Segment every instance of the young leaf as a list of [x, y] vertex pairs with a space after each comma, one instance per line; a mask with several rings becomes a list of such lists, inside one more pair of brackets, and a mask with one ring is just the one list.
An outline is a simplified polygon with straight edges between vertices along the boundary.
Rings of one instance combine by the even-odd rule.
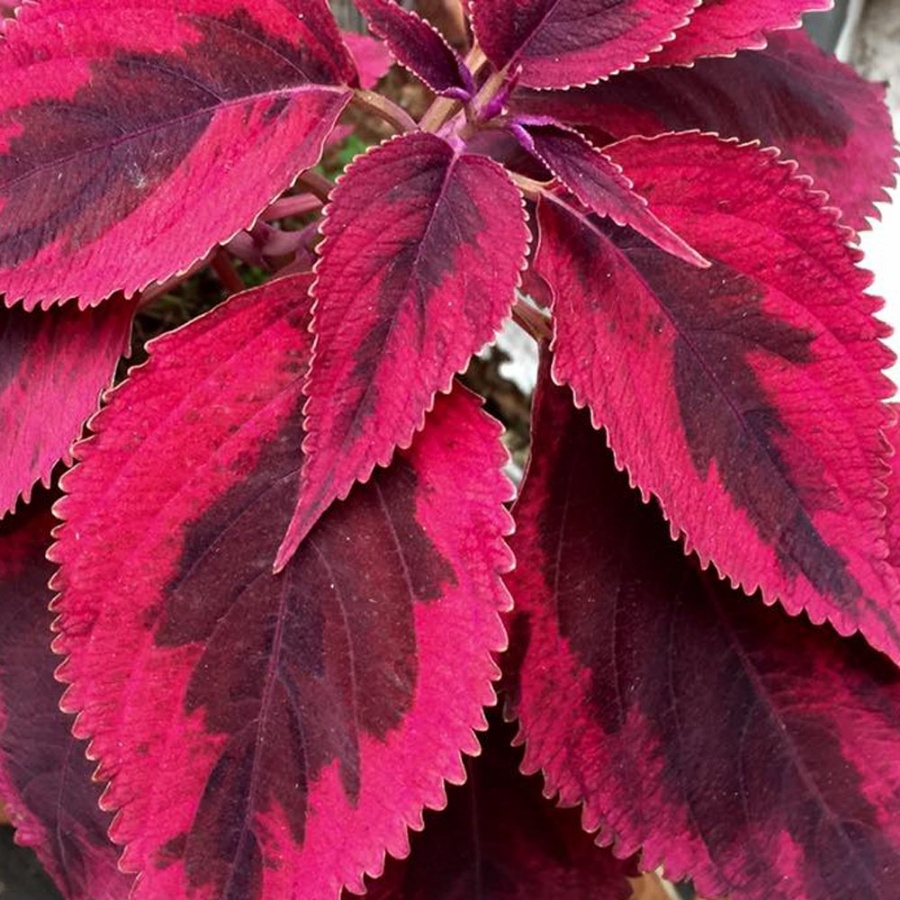
[[673, 30], [684, 25], [695, 5], [695, 0], [624, 0], [614, 3], [589, 0], [472, 0], [472, 22], [479, 44], [491, 62], [499, 69], [511, 64], [521, 65], [520, 83], [524, 86], [542, 88], [565, 87], [593, 82], [647, 59], [649, 54], [673, 37]]
[[740, 0], [705, 0], [695, 11], [687, 25], [679, 30], [675, 40], [665, 45], [647, 61], [647, 66], [669, 66], [690, 64], [700, 57], [716, 56], [729, 57], [737, 50], [762, 48], [766, 46], [768, 32], [784, 29], [795, 29], [800, 26], [802, 13], [831, 9], [834, 0], [754, 0], [750, 3]]
[[779, 148], [785, 157], [796, 159], [818, 188], [828, 191], [832, 203], [841, 210], [844, 223], [857, 230], [867, 227], [865, 217], [875, 214], [874, 201], [888, 199], [884, 189], [893, 182], [895, 148], [890, 117], [884, 102], [884, 86], [866, 82], [850, 68], [819, 49], [802, 31], [770, 34], [767, 50], [738, 53], [733, 59], [699, 60], [692, 68], [652, 69], [623, 73], [604, 85], [566, 92], [516, 92], [511, 103], [517, 114], [550, 115], [578, 128], [599, 144], [637, 134], [648, 136], [695, 128]]
[[413, 12], [403, 9], [393, 0], [354, 0], [365, 16], [372, 31], [384, 39], [396, 59], [436, 93], [468, 98], [474, 90], [474, 83], [470, 74], [457, 53], [453, 50], [436, 29]]
[[521, 195], [500, 166], [485, 157], [455, 152], [446, 141], [428, 133], [413, 133], [386, 143], [355, 163], [336, 187], [322, 227], [324, 238], [314, 291], [315, 357], [307, 384], [305, 460], [297, 509], [278, 554], [276, 566], [281, 568], [321, 515], [335, 499], [345, 497], [356, 480], [366, 481], [376, 465], [387, 465], [396, 446], [407, 447], [438, 392], [448, 390], [452, 377], [494, 335], [511, 308], [528, 241]]
[[473, 752], [497, 671], [490, 654], [506, 645], [498, 613], [509, 604], [499, 576], [512, 562], [501, 536], [510, 529], [498, 427], [463, 389], [440, 401], [411, 449], [327, 515], [280, 575], [272, 574], [272, 559], [295, 506], [302, 433], [301, 384], [310, 343], [305, 275], [286, 277], [239, 296], [153, 345], [149, 362], [115, 393], [94, 423], [98, 433], [76, 451], [82, 461], [64, 480], [70, 494], [56, 508], [66, 521], [52, 555], [61, 563], [57, 651], [69, 655], [59, 674], [70, 683], [64, 707], [79, 711], [77, 733], [91, 738], [108, 807], [118, 811], [111, 835], [126, 846], [122, 868], [141, 872], [135, 897], [217, 900], [336, 896], [342, 885], [361, 889], [363, 872], [379, 873], [385, 850], [400, 856], [407, 850], [407, 825], [421, 826], [422, 807], [443, 805], [443, 779], [462, 780], [460, 751]]
[[46, 483], [57, 461], [71, 462], [70, 449], [80, 433], [84, 421], [96, 410], [100, 392], [111, 383], [118, 359], [127, 352], [134, 304], [116, 299], [97, 309], [81, 312], [73, 307], [26, 313], [22, 308], [5, 309], [0, 305], [0, 457], [5, 462], [0, 469], [0, 516], [12, 510], [21, 495], [27, 503], [33, 485], [40, 480]]
[[550, 171], [590, 210], [601, 216], [609, 216], [617, 225], [629, 225], [661, 248], [693, 265], [706, 266], [705, 260], [647, 208], [647, 201], [634, 191], [632, 183], [613, 162], [576, 131], [556, 124], [530, 123], [525, 121], [513, 127], [523, 146], [545, 164]]
[[509, 746], [516, 729], [493, 715], [488, 732], [481, 739], [484, 748], [478, 757], [466, 761], [467, 780], [464, 785], [449, 787], [447, 810], [426, 813], [424, 831], [411, 836], [411, 854], [403, 861], [387, 859], [385, 874], [366, 891], [367, 900], [613, 900], [627, 900], [633, 896], [628, 877], [638, 874], [633, 862], [619, 860], [610, 852], [597, 847], [581, 826], [577, 810], [557, 808], [542, 795], [540, 778], [520, 775], [521, 751]]
[[317, 162], [324, 141], [351, 94], [346, 88], [331, 86], [355, 80], [357, 73], [324, 0], [179, 0], [100, 0], [87, 5], [65, 0], [23, 5], [16, 20], [7, 21], [0, 52], [0, 282], [8, 306], [22, 299], [28, 309], [77, 296], [82, 306], [92, 305], [119, 289], [128, 295], [189, 265], [246, 225], [303, 170]]
[[552, 385], [545, 365], [536, 402], [532, 460], [515, 516], [517, 569], [508, 579], [517, 603], [510, 634], [516, 709], [526, 744], [525, 770], [543, 769], [548, 791], [559, 792], [562, 804], [584, 803], [584, 823], [622, 856], [643, 847], [642, 869], [663, 865], [669, 877], [691, 876], [701, 894], [754, 900], [894, 897], [900, 872], [900, 685], [897, 669], [858, 637], [848, 640], [737, 593], [697, 566], [670, 539], [657, 509], [642, 505], [584, 412], [573, 409], [569, 392]]
[[884, 561], [883, 483], [887, 408], [880, 402], [893, 388], [881, 371], [893, 358], [878, 339], [887, 331], [872, 315], [881, 302], [862, 293], [869, 282], [821, 198], [769, 153], [690, 133], [652, 140], [636, 139], [606, 148], [664, 221], [678, 221], [680, 234], [713, 263], [709, 270], [692, 267], [657, 249], [633, 232], [577, 218], [550, 201], [539, 209], [540, 246], [535, 267], [554, 292], [555, 378], [572, 386], [579, 405], [589, 404], [596, 425], [608, 428], [610, 445], [637, 485], [657, 496], [674, 530], [685, 533], [687, 546], [751, 593], [759, 586], [767, 603], [779, 599], [791, 614], [805, 608], [816, 623], [828, 618], [844, 635], [859, 628], [875, 646], [900, 659], [900, 583]]
[[33, 848], [66, 900], [126, 900], [132, 879], [117, 870], [118, 851], [105, 835], [112, 817], [99, 809], [100, 788], [91, 781], [93, 767], [84, 756], [84, 747], [70, 735], [70, 719], [58, 710], [62, 688], [52, 674], [58, 662], [49, 648], [51, 616], [47, 608], [53, 595], [46, 586], [54, 567], [44, 559], [54, 521], [43, 496], [30, 507], [0, 524], [0, 745], [0, 795], [16, 830], [16, 842]]

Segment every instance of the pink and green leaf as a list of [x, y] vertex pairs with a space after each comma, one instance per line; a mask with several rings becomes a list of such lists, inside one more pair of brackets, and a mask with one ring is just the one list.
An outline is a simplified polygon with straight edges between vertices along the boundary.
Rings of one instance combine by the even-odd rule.
[[106, 836], [112, 817], [99, 808], [101, 789], [91, 779], [93, 767], [84, 756], [85, 747], [70, 735], [71, 719], [58, 710], [62, 688], [53, 676], [58, 660], [50, 650], [52, 616], [48, 609], [52, 594], [46, 585], [54, 568], [45, 558], [54, 521], [44, 494], [32, 506], [0, 524], [0, 795], [16, 831], [16, 842], [32, 848], [66, 900], [126, 900], [132, 879], [117, 869], [118, 850]]
[[566, 87], [594, 82], [641, 62], [673, 37], [675, 29], [682, 27], [696, 4], [694, 0], [625, 0], [613, 3], [590, 0], [471, 0], [472, 24], [480, 46], [496, 68], [521, 67], [520, 82], [523, 86], [541, 88]]
[[95, 309], [79, 312], [74, 306], [42, 312], [0, 308], [0, 457], [4, 461], [0, 471], [0, 517], [13, 509], [20, 496], [27, 502], [36, 482], [47, 484], [52, 470], [59, 461], [71, 462], [70, 451], [88, 417], [96, 411], [102, 390], [110, 385], [119, 358], [127, 353], [134, 304], [117, 299]]
[[638, 875], [634, 862], [619, 860], [609, 851], [598, 848], [581, 826], [578, 811], [556, 807], [542, 795], [540, 778], [520, 775], [521, 751], [509, 746], [516, 729], [493, 716], [479, 756], [466, 761], [467, 783], [448, 788], [448, 809], [426, 813], [424, 831], [411, 836], [411, 854], [406, 860], [387, 860], [385, 875], [372, 884], [365, 896], [369, 900], [538, 900], [628, 900], [634, 895], [628, 877]]
[[114, 393], [94, 423], [98, 434], [81, 445], [57, 510], [65, 520], [52, 556], [61, 563], [57, 651], [68, 656], [59, 673], [69, 684], [64, 707], [78, 712], [77, 733], [91, 739], [108, 808], [118, 811], [111, 835], [126, 846], [122, 866], [141, 873], [136, 898], [191, 897], [195, 900], [336, 896], [343, 884], [361, 890], [363, 873], [379, 874], [385, 853], [406, 854], [408, 825], [420, 827], [423, 807], [443, 805], [445, 779], [463, 780], [460, 751], [475, 752], [497, 669], [490, 655], [506, 646], [499, 614], [509, 603], [499, 576], [512, 562], [502, 537], [510, 528], [499, 428], [462, 388], [439, 402], [412, 447], [328, 514], [280, 574], [272, 574], [272, 560], [295, 506], [303, 422], [301, 385], [310, 354], [308, 276], [290, 276], [241, 295], [151, 346], [150, 361]]
[[277, 566], [281, 568], [332, 501], [344, 498], [356, 481], [365, 481], [376, 466], [388, 464], [396, 447], [407, 447], [439, 392], [448, 390], [453, 375], [493, 336], [511, 310], [529, 237], [520, 193], [500, 166], [488, 158], [454, 151], [448, 143], [432, 134], [414, 133], [388, 142], [355, 162], [334, 190], [321, 230], [324, 237], [314, 290], [315, 355], [307, 384], [305, 459], [298, 506], [278, 555]]
[[517, 570], [507, 578], [517, 603], [510, 629], [513, 697], [526, 747], [525, 771], [543, 770], [549, 792], [558, 792], [562, 804], [584, 804], [584, 823], [622, 856], [642, 849], [641, 868], [663, 866], [669, 878], [691, 877], [701, 895], [761, 900], [780, 898], [893, 897], [900, 870], [900, 681], [896, 667], [857, 637], [848, 640], [744, 596], [702, 570], [671, 539], [655, 505], [643, 505], [585, 412], [574, 409], [569, 391], [552, 385], [547, 365], [541, 377], [533, 426], [533, 456], [515, 513]]
[[648, 209], [646, 200], [634, 191], [632, 183], [619, 167], [575, 130], [556, 124], [520, 120], [513, 128], [522, 145], [537, 158], [591, 211], [602, 217], [608, 217], [621, 226], [630, 226], [661, 248], [693, 265], [706, 266], [706, 261]]
[[860, 628], [872, 644], [900, 660], [900, 583], [886, 562], [883, 508], [886, 446], [881, 430], [891, 418], [883, 400], [893, 389], [881, 371], [894, 358], [880, 341], [888, 329], [873, 317], [881, 302], [864, 293], [871, 277], [854, 267], [858, 257], [818, 195], [769, 153], [695, 133], [651, 140], [635, 139], [607, 148], [663, 221], [678, 221], [680, 234], [713, 264], [708, 270], [691, 267], [654, 247], [634, 232], [577, 217], [546, 200], [539, 209], [540, 245], [535, 267], [554, 292], [554, 378], [572, 386], [578, 403], [590, 407], [595, 425], [607, 428], [612, 449], [643, 492], [656, 494], [674, 531], [684, 533], [688, 547], [750, 593], [759, 587], [767, 603], [780, 600], [791, 614], [805, 609], [816, 623], [828, 618], [843, 635]]
[[252, 221], [299, 173], [317, 162], [324, 142], [351, 93], [343, 84], [356, 82], [356, 69], [324, 0], [184, 0], [176, 6], [162, 0], [102, 0], [87, 7], [68, 0], [51, 0], [21, 8], [17, 19], [6, 22], [0, 49], [0, 74], [4, 87], [0, 101], [0, 289], [8, 306], [22, 300], [28, 309], [78, 297], [81, 307], [93, 305], [119, 289], [128, 295], [186, 268]]
[[688, 24], [677, 32], [676, 39], [665, 45], [647, 61], [646, 66], [663, 67], [691, 64], [700, 57], [729, 57], [739, 50], [755, 50], [765, 48], [767, 41], [767, 32], [800, 28], [802, 13], [831, 9], [834, 0], [751, 0], [704, 0], [694, 12]]
[[398, 62], [419, 78], [436, 93], [463, 98], [468, 98], [475, 89], [472, 77], [462, 60], [435, 28], [415, 13], [402, 8], [393, 0], [355, 0], [356, 5], [365, 16], [371, 30], [383, 39]]
[[577, 128], [599, 145], [638, 134], [648, 136], [695, 128], [779, 148], [784, 157], [796, 159], [805, 173], [813, 177], [816, 187], [829, 192], [831, 203], [841, 210], [844, 223], [857, 230], [867, 227], [864, 217], [876, 214], [874, 202], [888, 199], [884, 189], [893, 183], [896, 166], [891, 120], [884, 102], [885, 86], [867, 82], [846, 65], [820, 50], [802, 31], [771, 34], [766, 50], [739, 53], [732, 59], [705, 59], [690, 68], [651, 69], [622, 73], [608, 83], [573, 92], [516, 92], [511, 105], [518, 114], [549, 115]]

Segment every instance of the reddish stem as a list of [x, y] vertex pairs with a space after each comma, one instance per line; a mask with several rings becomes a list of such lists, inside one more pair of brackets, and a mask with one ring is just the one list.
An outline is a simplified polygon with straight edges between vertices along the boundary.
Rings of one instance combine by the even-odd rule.
[[322, 208], [323, 202], [319, 197], [306, 193], [284, 197], [272, 203], [262, 214], [261, 219], [271, 221], [291, 217], [304, 215]]
[[316, 197], [324, 204], [328, 202], [330, 193], [334, 186], [333, 183], [323, 176], [316, 172], [310, 170], [303, 173], [298, 180], [298, 184], [305, 188]]
[[220, 281], [229, 293], [237, 293], [244, 290], [245, 286], [241, 278], [235, 269], [233, 264], [230, 258], [224, 250], [220, 248], [214, 255], [211, 262], [213, 268]]
[[189, 269], [182, 273], [173, 276], [160, 283], [147, 287], [137, 298], [138, 308], [142, 310], [161, 296], [174, 290], [185, 281], [189, 279], [209, 263], [210, 259], [208, 255], [194, 263]]

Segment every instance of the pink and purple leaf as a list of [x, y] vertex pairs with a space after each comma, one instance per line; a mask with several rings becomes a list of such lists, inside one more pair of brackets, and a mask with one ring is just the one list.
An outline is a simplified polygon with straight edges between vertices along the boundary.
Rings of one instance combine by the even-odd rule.
[[804, 173], [813, 177], [816, 187], [829, 192], [831, 202], [842, 212], [842, 222], [857, 230], [867, 227], [865, 216], [877, 215], [873, 202], [888, 199], [884, 189], [893, 183], [896, 166], [891, 121], [884, 100], [884, 87], [863, 80], [857, 73], [818, 48], [802, 31], [772, 33], [765, 50], [741, 52], [732, 59], [702, 59], [689, 68], [648, 68], [619, 74], [608, 82], [576, 91], [517, 91], [510, 100], [513, 114], [553, 117], [578, 129], [599, 145], [638, 134], [648, 136], [694, 128], [778, 148], [785, 158], [797, 159]]
[[618, 468], [602, 433], [593, 429], [588, 412], [574, 409], [569, 391], [553, 384], [546, 359], [536, 397], [531, 465], [514, 513], [518, 529], [511, 543], [519, 563], [508, 581], [517, 603], [510, 627], [510, 667], [506, 672], [526, 749], [525, 771], [544, 770], [547, 792], [557, 793], [562, 804], [584, 804], [584, 825], [622, 856], [641, 850], [644, 870], [663, 865], [669, 878], [691, 877], [702, 896], [733, 896], [753, 900], [779, 898], [892, 897], [900, 872], [900, 679], [895, 666], [856, 637], [848, 640], [731, 589], [674, 544], [655, 504], [646, 505]]
[[493, 702], [494, 654], [506, 645], [499, 614], [509, 603], [499, 575], [512, 564], [502, 536], [511, 528], [498, 427], [463, 388], [439, 400], [412, 446], [328, 513], [280, 574], [272, 574], [272, 560], [295, 506], [303, 420], [301, 387], [310, 352], [307, 275], [286, 277], [238, 296], [151, 347], [150, 361], [115, 392], [94, 423], [96, 435], [80, 445], [57, 510], [65, 521], [52, 555], [60, 564], [57, 651], [67, 656], [59, 674], [69, 683], [64, 707], [79, 712], [77, 733], [91, 739], [108, 808], [118, 810], [111, 836], [125, 846], [122, 866], [141, 873], [134, 896], [255, 899], [288, 896], [333, 896], [345, 885], [360, 889], [363, 873], [380, 873], [385, 852], [405, 855], [408, 826], [420, 827], [423, 807], [444, 805], [444, 781], [464, 778], [460, 753], [477, 751], [473, 729], [484, 727], [483, 705]]
[[34, 484], [48, 484], [53, 468], [58, 462], [71, 463], [71, 447], [79, 436], [84, 422], [96, 411], [102, 390], [110, 386], [118, 359], [128, 352], [134, 303], [115, 298], [97, 309], [81, 311], [72, 306], [44, 311], [0, 308], [0, 457], [5, 462], [0, 469], [0, 518], [14, 508], [19, 497], [28, 502]]
[[77, 298], [81, 307], [92, 306], [119, 289], [128, 295], [185, 269], [247, 225], [304, 170], [318, 162], [324, 142], [349, 98], [358, 74], [324, 0], [183, 0], [176, 7], [161, 0], [102, 0], [86, 8], [65, 0], [22, 6], [16, 19], [6, 21], [0, 49], [0, 77], [5, 85], [0, 101], [0, 286], [8, 306], [21, 301], [29, 309]]
[[392, 140], [356, 160], [334, 190], [321, 231], [324, 236], [314, 289], [315, 303], [312, 329], [316, 337], [313, 362], [306, 385], [305, 459], [297, 508], [275, 563], [280, 569], [333, 501], [344, 498], [356, 481], [366, 481], [375, 467], [388, 464], [396, 447], [407, 448], [438, 393], [448, 390], [452, 378], [496, 332], [512, 309], [528, 242], [522, 197], [502, 167], [486, 157], [456, 151], [445, 141], [431, 134], [413, 133]]
[[354, 0], [365, 16], [371, 30], [382, 38], [398, 62], [419, 78], [437, 94], [468, 100], [474, 92], [475, 86], [472, 76], [462, 60], [435, 28], [415, 13], [402, 8], [393, 0]]
[[572, 385], [578, 405], [589, 405], [595, 424], [607, 428], [613, 452], [643, 492], [656, 494], [672, 527], [701, 558], [750, 592], [760, 587], [767, 602], [781, 601], [792, 614], [805, 609], [816, 623], [828, 618], [844, 634], [860, 629], [875, 646], [900, 659], [900, 586], [885, 560], [883, 506], [887, 448], [881, 431], [892, 418], [883, 401], [893, 388], [881, 371], [893, 357], [880, 341], [887, 329], [872, 316], [881, 303], [865, 293], [870, 277], [855, 268], [856, 257], [823, 200], [768, 153], [698, 134], [629, 140], [605, 149], [664, 221], [678, 222], [680, 234], [713, 263], [709, 269], [694, 268], [657, 249], [633, 231], [576, 216], [551, 201], [539, 204], [540, 245], [535, 267], [554, 293], [554, 378]]
[[469, 900], [474, 897], [490, 900], [629, 900], [634, 894], [628, 878], [639, 874], [634, 860], [620, 860], [609, 850], [600, 850], [581, 826], [578, 810], [558, 808], [542, 794], [540, 777], [524, 777], [518, 772], [523, 753], [509, 744], [516, 730], [497, 715], [489, 717], [489, 730], [482, 738], [482, 753], [466, 762], [467, 783], [448, 788], [448, 809], [426, 812], [424, 831], [411, 836], [411, 854], [406, 860], [387, 860], [385, 874], [370, 886], [365, 896], [371, 900]]
[[471, 0], [472, 25], [480, 46], [496, 69], [520, 69], [520, 82], [523, 86], [541, 88], [568, 87], [597, 81], [645, 60], [675, 35], [673, 30], [684, 25], [696, 4], [694, 0], [625, 0], [615, 3], [593, 0]]
[[0, 523], [0, 795], [16, 831], [16, 842], [33, 849], [66, 900], [126, 900], [133, 879], [117, 870], [118, 850], [106, 836], [113, 817], [99, 808], [101, 789], [91, 779], [93, 766], [85, 757], [85, 746], [70, 735], [71, 719], [58, 709], [62, 688], [53, 675], [59, 661], [50, 650], [52, 616], [48, 610], [52, 595], [47, 584], [55, 568], [45, 558], [55, 521], [49, 511], [49, 495], [43, 491], [28, 508]]

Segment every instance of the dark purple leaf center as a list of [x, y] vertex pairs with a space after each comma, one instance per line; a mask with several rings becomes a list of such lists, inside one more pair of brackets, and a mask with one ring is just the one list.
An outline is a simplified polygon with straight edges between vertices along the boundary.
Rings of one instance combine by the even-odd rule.
[[[829, 723], [831, 712], [778, 697], [784, 654], [793, 657], [791, 678], [817, 679], [814, 667], [801, 656], [805, 642], [824, 641], [848, 667], [848, 685], [897, 685], [896, 669], [857, 637], [848, 641], [722, 588], [673, 542], [656, 504], [645, 506], [617, 470], [602, 433], [591, 430], [585, 411], [570, 417], [565, 433], [566, 459], [592, 460], [591, 466], [556, 465], [547, 486], [554, 503], [545, 505], [539, 523], [547, 569], [561, 635], [591, 675], [590, 703], [594, 715], [607, 734], [626, 733], [635, 726], [636, 708], [664, 759], [662, 783], [676, 806], [686, 801], [694, 824], [716, 863], [732, 858], [735, 844], [745, 849], [752, 865], [732, 890], [770, 882], [775, 892], [770, 858], [753, 852], [752, 833], [781, 820], [798, 846], [804, 847], [809, 883], [823, 886], [816, 896], [841, 896], [849, 892], [848, 879], [869, 879], [868, 873], [900, 864], [879, 823], [878, 812], [865, 796], [859, 775]], [[605, 527], [593, 527], [601, 497]], [[518, 627], [518, 637], [528, 641], [527, 621]], [[827, 800], [815, 787], [828, 784]], [[640, 769], [645, 763], [634, 759], [626, 764]], [[763, 653], [765, 647], [782, 648], [778, 653]]]
[[154, 642], [160, 647], [203, 644], [185, 699], [186, 714], [203, 709], [208, 732], [228, 737], [205, 789], [191, 834], [183, 842], [189, 880], [195, 885], [214, 883], [220, 897], [256, 897], [260, 876], [261, 855], [257, 816], [276, 805], [287, 815], [295, 840], [303, 842], [309, 793], [322, 769], [336, 760], [347, 799], [355, 804], [360, 787], [360, 740], [364, 734], [382, 740], [399, 726], [413, 699], [417, 675], [414, 604], [436, 599], [454, 575], [415, 520], [416, 475], [402, 458], [328, 513], [283, 572], [273, 576], [271, 564], [295, 503], [302, 418], [298, 412], [265, 448], [253, 469], [187, 529], [178, 574], [169, 584]]

